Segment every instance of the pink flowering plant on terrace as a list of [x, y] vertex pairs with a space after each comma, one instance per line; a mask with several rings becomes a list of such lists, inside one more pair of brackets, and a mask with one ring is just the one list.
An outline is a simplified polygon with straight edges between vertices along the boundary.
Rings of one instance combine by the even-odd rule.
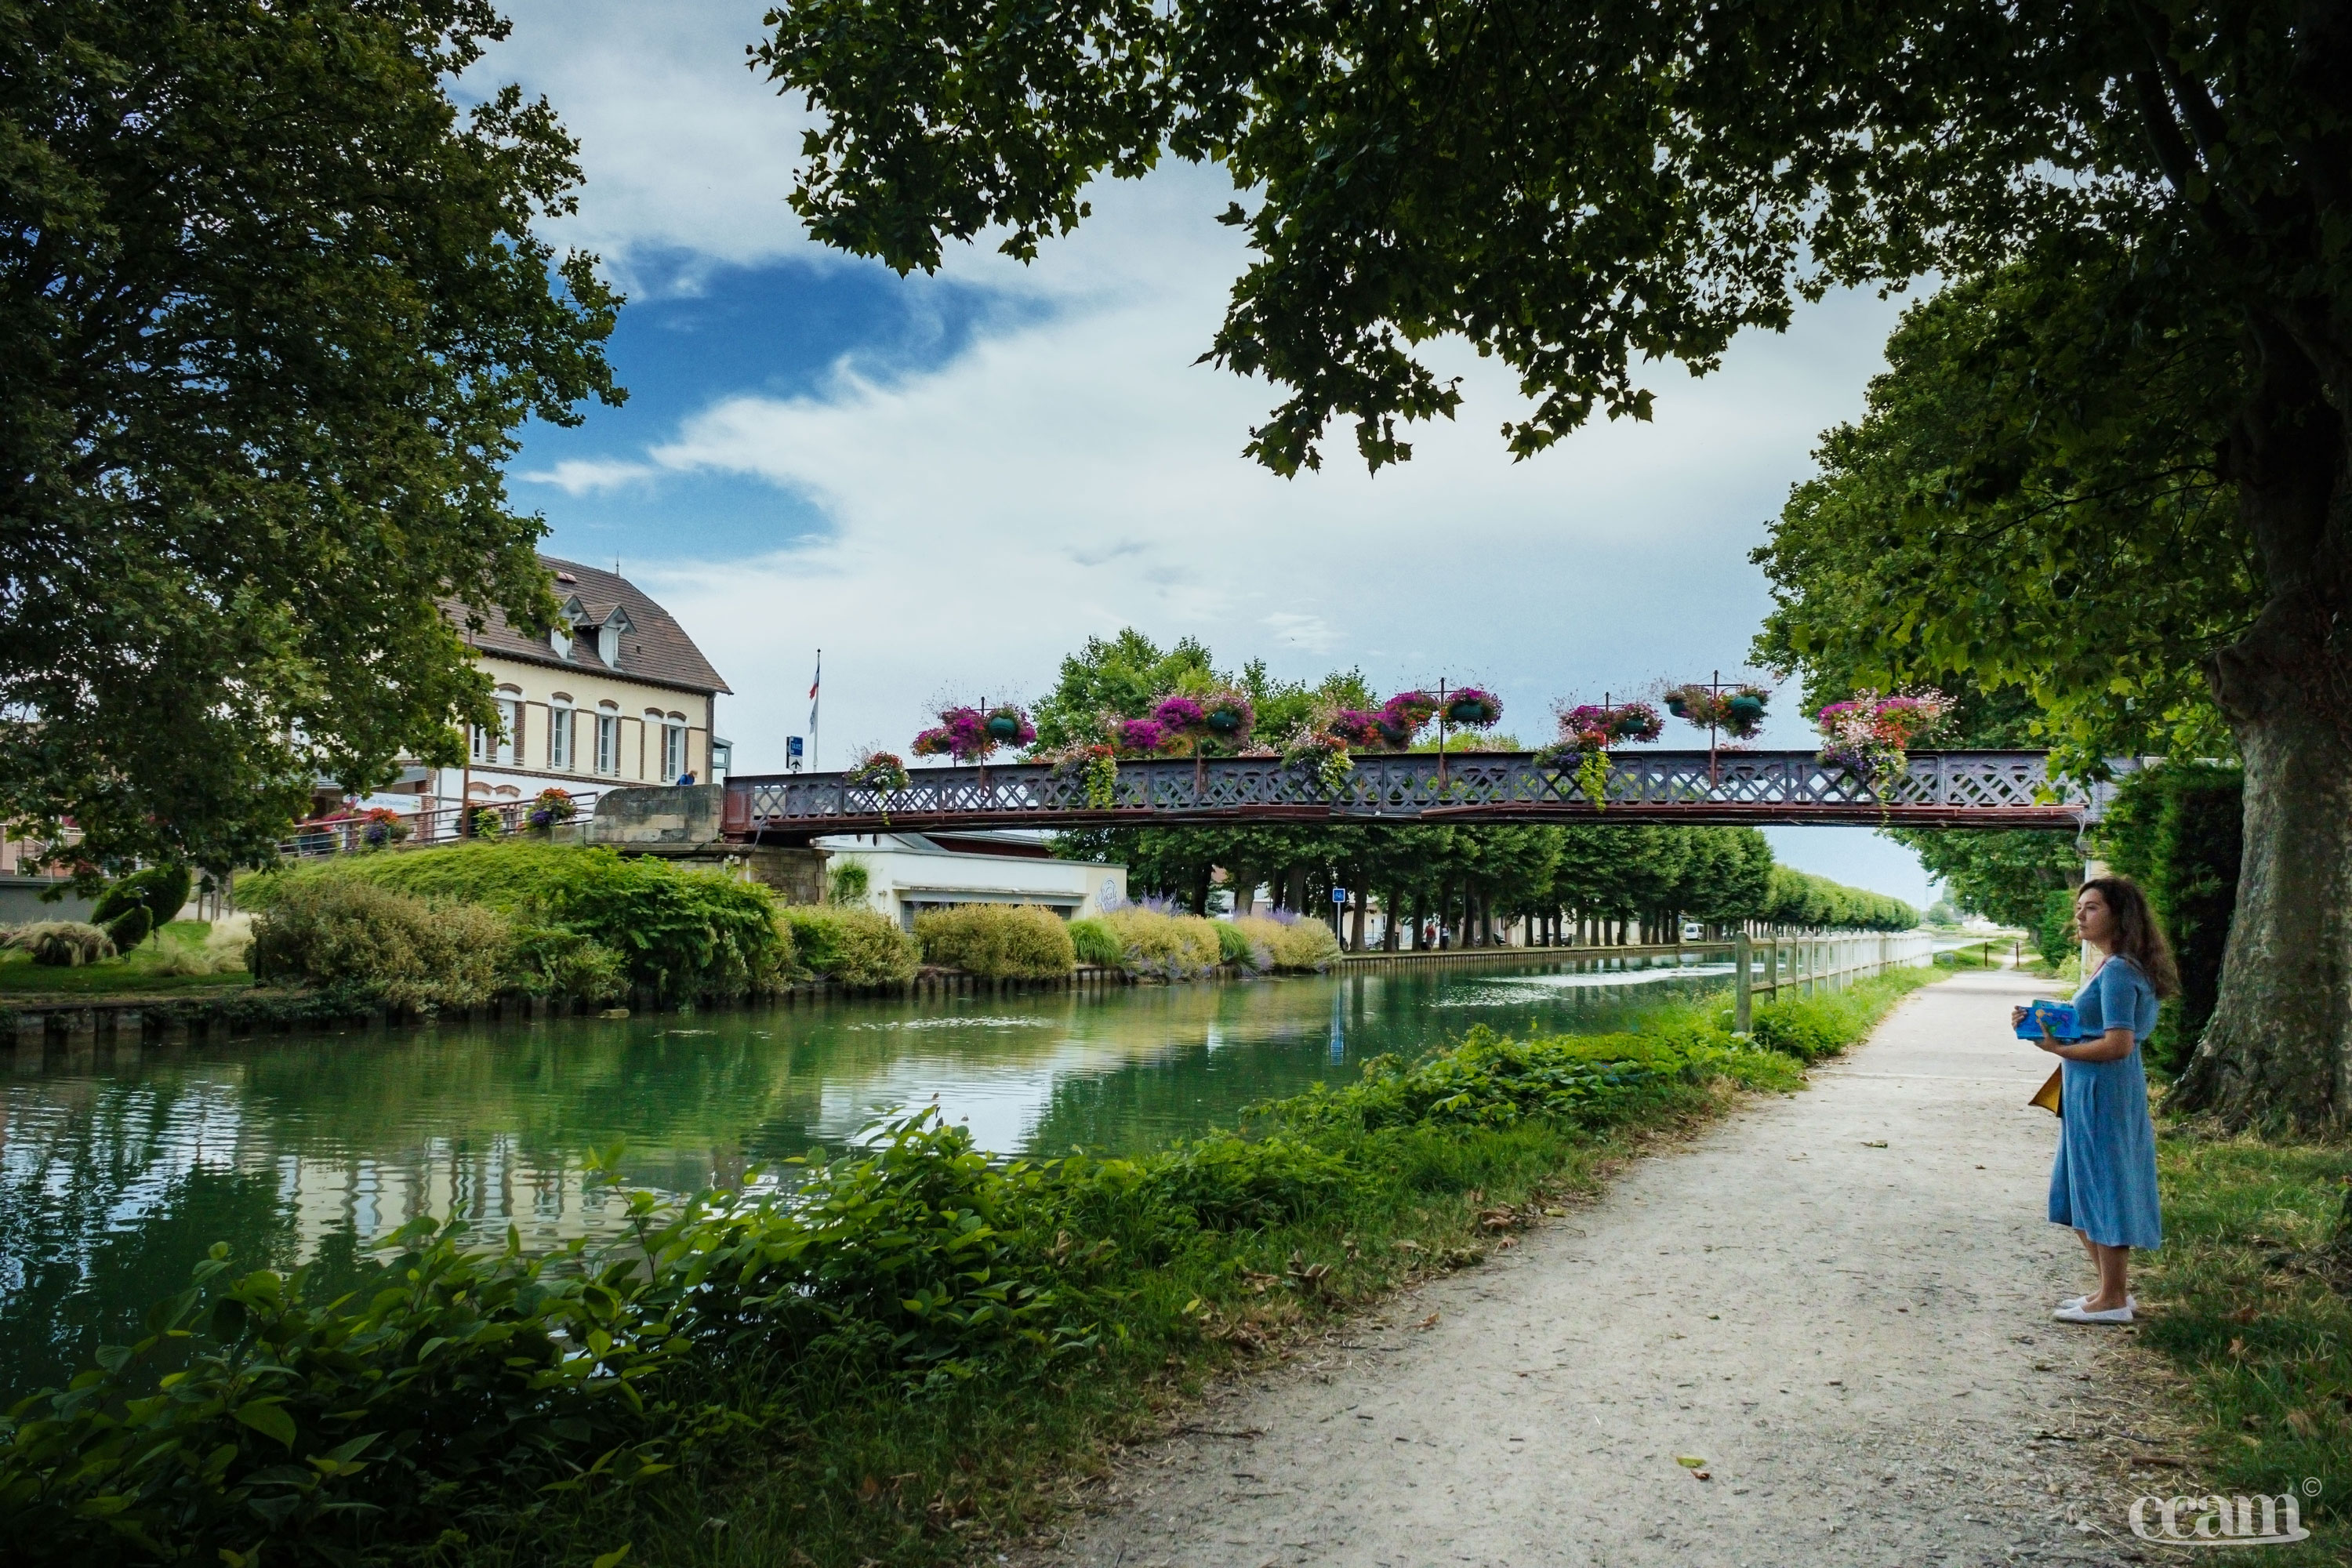
[[1932, 739], [1948, 722], [1955, 703], [1949, 696], [1932, 689], [1921, 689], [1884, 696], [1867, 688], [1845, 701], [1832, 703], [1820, 710], [1815, 719], [1824, 743], [1819, 757], [1825, 763], [1845, 766], [1866, 778], [1906, 769], [1908, 750], [1922, 741]]

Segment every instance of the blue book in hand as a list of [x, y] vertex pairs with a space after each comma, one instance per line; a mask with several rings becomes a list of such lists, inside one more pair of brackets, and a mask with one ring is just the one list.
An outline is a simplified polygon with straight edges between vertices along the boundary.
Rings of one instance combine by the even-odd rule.
[[2015, 1031], [2018, 1037], [2030, 1040], [2044, 1037], [2063, 1041], [2072, 1041], [2078, 1036], [2078, 1018], [2073, 1004], [2037, 999], [2030, 1004], [2027, 1017], [2017, 1026]]

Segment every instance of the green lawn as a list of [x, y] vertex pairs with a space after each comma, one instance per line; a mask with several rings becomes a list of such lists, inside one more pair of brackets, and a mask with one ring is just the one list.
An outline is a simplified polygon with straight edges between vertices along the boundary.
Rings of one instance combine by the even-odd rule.
[[2352, 1542], [2352, 1232], [2345, 1224], [2352, 1174], [2352, 1145], [2219, 1136], [2178, 1121], [2163, 1128], [2158, 1154], [2167, 1237], [2138, 1286], [2147, 1306], [2140, 1341], [2170, 1359], [2189, 1381], [2192, 1415], [2202, 1427], [2206, 1479], [2222, 1492], [2272, 1495], [2294, 1488], [2314, 1541], [2299, 1550], [2262, 1553], [2266, 1563], [2341, 1563]]
[[37, 965], [21, 951], [0, 952], [0, 996], [19, 1003], [45, 997], [95, 999], [121, 996], [208, 994], [251, 986], [251, 976], [242, 967], [203, 974], [184, 973], [204, 952], [211, 929], [209, 921], [174, 921], [128, 954], [79, 969]]

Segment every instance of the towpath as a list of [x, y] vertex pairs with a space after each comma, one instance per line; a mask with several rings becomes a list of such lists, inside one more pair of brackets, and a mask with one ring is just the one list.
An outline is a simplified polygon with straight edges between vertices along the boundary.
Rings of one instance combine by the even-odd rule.
[[1807, 1091], [1746, 1108], [1688, 1145], [1636, 1163], [1597, 1201], [1477, 1268], [1429, 1283], [1273, 1373], [1222, 1390], [1182, 1435], [1132, 1453], [1041, 1563], [1087, 1568], [1492, 1565], [1924, 1565], [2137, 1560], [2116, 1510], [2131, 1450], [2161, 1447], [2142, 1395], [2114, 1388], [2119, 1346], [2050, 1321], [2053, 1304], [2086, 1286], [2078, 1244], [2042, 1217], [2054, 1122], [2024, 1106], [2048, 1060], [2010, 1036], [2007, 1009], [2036, 991], [2030, 979], [1998, 972], [1960, 974], [1908, 997], [1864, 1047], [1817, 1069]]

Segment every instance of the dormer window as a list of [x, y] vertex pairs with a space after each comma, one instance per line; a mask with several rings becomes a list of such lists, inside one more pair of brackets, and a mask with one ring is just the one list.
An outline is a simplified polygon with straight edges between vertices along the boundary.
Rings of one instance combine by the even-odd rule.
[[598, 630], [598, 656], [607, 668], [616, 668], [622, 634], [635, 628], [625, 609], [616, 606]]
[[588, 619], [586, 608], [575, 594], [566, 597], [550, 632], [551, 647], [558, 657], [569, 660], [574, 657], [572, 642], [577, 628]]

